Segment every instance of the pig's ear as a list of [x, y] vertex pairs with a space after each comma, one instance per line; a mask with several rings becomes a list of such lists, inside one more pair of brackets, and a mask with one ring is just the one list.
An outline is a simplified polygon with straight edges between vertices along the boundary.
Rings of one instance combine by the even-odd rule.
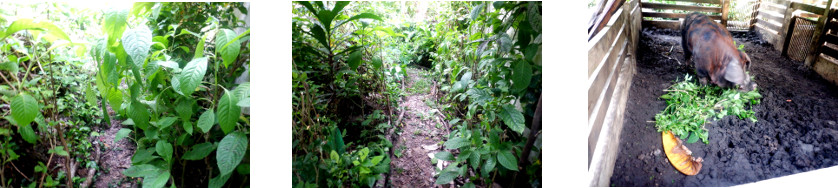
[[735, 84], [739, 84], [742, 83], [745, 77], [744, 72], [739, 62], [737, 61], [730, 61], [726, 67], [725, 69], [725, 73], [724, 77], [726, 80]]
[[740, 50], [740, 55], [745, 62], [744, 65], [745, 63], [745, 68], [746, 70], [750, 70], [750, 66], [751, 60], [747, 54], [745, 52], [741, 51]]

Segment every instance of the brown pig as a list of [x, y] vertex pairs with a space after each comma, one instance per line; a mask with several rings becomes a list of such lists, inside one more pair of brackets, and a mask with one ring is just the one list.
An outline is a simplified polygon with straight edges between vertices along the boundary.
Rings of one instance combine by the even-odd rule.
[[686, 63], [692, 61], [696, 69], [697, 76], [702, 84], [707, 84], [708, 77], [711, 83], [715, 84], [721, 87], [731, 88], [735, 87], [742, 91], [750, 91], [756, 88], [756, 83], [752, 81], [746, 71], [750, 66], [750, 59], [746, 53], [737, 49], [733, 42], [731, 35], [727, 29], [704, 14], [694, 12], [687, 15], [681, 26], [682, 42]]

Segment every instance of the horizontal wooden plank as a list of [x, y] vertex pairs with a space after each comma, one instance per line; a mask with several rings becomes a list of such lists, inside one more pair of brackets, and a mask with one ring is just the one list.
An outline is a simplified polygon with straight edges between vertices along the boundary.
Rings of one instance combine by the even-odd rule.
[[832, 20], [834, 21], [830, 21], [826, 24], [825, 29], [829, 34], [838, 34], [838, 21]]
[[833, 48], [832, 45], [822, 45], [820, 48], [821, 53], [823, 53], [823, 54], [834, 58], [838, 58], [838, 49]]
[[663, 4], [661, 3], [642, 3], [640, 7], [647, 8], [657, 9], [672, 10], [697, 11], [702, 12], [704, 12], [721, 13], [723, 8], [719, 7], [696, 6], [686, 5]]
[[[601, 132], [602, 126], [608, 111], [609, 107], [611, 107], [612, 99], [614, 96], [614, 91], [617, 84], [617, 79], [620, 75], [621, 66], [625, 56], [623, 55], [612, 67], [608, 68], [612, 70], [607, 78], [607, 82], [604, 85], [605, 91], [600, 94], [597, 98], [595, 110], [593, 113], [589, 113], [589, 126], [590, 128], [588, 141], [589, 145], [589, 160], [592, 156], [592, 152], [596, 149], [597, 141]], [[621, 45], [624, 50], [628, 43], [625, 43]], [[625, 55], [625, 50], [620, 53]]]
[[782, 4], [788, 1], [791, 1], [789, 0], [761, 0], [763, 4], [764, 3], [769, 2], [769, 3]]
[[[671, 1], [682, 2], [686, 2], [699, 3], [716, 4], [720, 4], [723, 2], [720, 0], [673, 0]], [[643, 0], [644, 2], [648, 0]]]
[[775, 21], [781, 23], [784, 19], [784, 15], [779, 13], [772, 12], [766, 11], [758, 11], [757, 19], [762, 18]]
[[679, 21], [668, 21], [658, 20], [654, 21], [648, 20], [642, 20], [642, 27], [654, 27], [658, 28], [675, 29], [675, 30], [680, 29], [681, 22]]
[[838, 45], [838, 35], [832, 34], [826, 34], [824, 39], [825, 42]]
[[607, 57], [607, 55], [612, 47], [616, 44], [616, 38], [622, 28], [625, 24], [626, 16], [621, 12], [625, 9], [620, 8], [612, 19], [604, 29], [588, 42], [589, 46], [588, 55], [588, 76], [591, 75], [602, 60]]
[[792, 2], [790, 6], [791, 8], [805, 11], [817, 14], [823, 14], [824, 8], [819, 7], [807, 4], [795, 2]]
[[[685, 18], [687, 14], [679, 13], [670, 13], [650, 12], [642, 12], [642, 16], [645, 17], [651, 17], [670, 18]], [[711, 15], [709, 15], [707, 16], [714, 20], [721, 20], [721, 16]]]
[[785, 11], [787, 7], [786, 8], [785, 4], [780, 4], [764, 1], [762, 1], [759, 6], [759, 10], [772, 12], [780, 14], [784, 14]]
[[614, 65], [617, 64], [618, 60], [625, 55], [624, 43], [626, 43], [627, 35], [625, 31], [628, 29], [624, 27], [618, 35], [617, 41], [615, 46], [610, 49], [607, 57], [601, 62], [597, 66], [592, 75], [589, 75], [588, 82], [588, 112], [590, 116], [593, 111], [595, 104], [599, 98], [600, 94], [603, 92], [605, 84], [607, 83], [607, 78], [616, 70], [613, 70]]
[[780, 23], [772, 21], [768, 21], [761, 19], [757, 19], [757, 24], [759, 24], [763, 26], [771, 29], [772, 30], [776, 31], [780, 31], [782, 27], [782, 26]]

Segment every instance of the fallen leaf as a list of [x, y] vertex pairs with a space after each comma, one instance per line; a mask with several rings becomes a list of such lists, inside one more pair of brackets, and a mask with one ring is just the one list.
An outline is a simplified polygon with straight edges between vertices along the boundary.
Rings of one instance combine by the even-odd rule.
[[669, 161], [678, 171], [687, 175], [695, 175], [701, 170], [703, 159], [700, 157], [697, 159], [691, 156], [691, 151], [684, 145], [682, 141], [674, 136], [670, 131], [665, 131], [667, 132], [662, 132], [662, 138], [664, 150]]
[[785, 101], [787, 102], [791, 102], [793, 100], [789, 99], [787, 100]]

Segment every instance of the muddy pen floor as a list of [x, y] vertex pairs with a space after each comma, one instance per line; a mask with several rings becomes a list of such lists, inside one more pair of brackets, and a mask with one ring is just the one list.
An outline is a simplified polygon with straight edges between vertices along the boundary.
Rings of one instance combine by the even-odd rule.
[[628, 98], [623, 129], [620, 138], [620, 148], [611, 179], [611, 186], [726, 186], [743, 184], [838, 165], [838, 88], [798, 62], [783, 56], [754, 33], [734, 33], [734, 40], [739, 44], [743, 44], [752, 61], [750, 73], [754, 78], [763, 97], [760, 104], [753, 106], [758, 122], [754, 123], [747, 119], [741, 120], [733, 116], [727, 116], [717, 121], [708, 121], [705, 127], [709, 132], [709, 145], [702, 142], [686, 144], [696, 158], [700, 157], [704, 159], [702, 170], [696, 176], [687, 176], [677, 171], [668, 161], [662, 149], [661, 134], [655, 129], [654, 116], [665, 108], [666, 103], [659, 98], [676, 79], [683, 80], [685, 74], [695, 75], [692, 66], [685, 65], [681, 43], [680, 32], [672, 30], [643, 29], [637, 51], [637, 69]]

